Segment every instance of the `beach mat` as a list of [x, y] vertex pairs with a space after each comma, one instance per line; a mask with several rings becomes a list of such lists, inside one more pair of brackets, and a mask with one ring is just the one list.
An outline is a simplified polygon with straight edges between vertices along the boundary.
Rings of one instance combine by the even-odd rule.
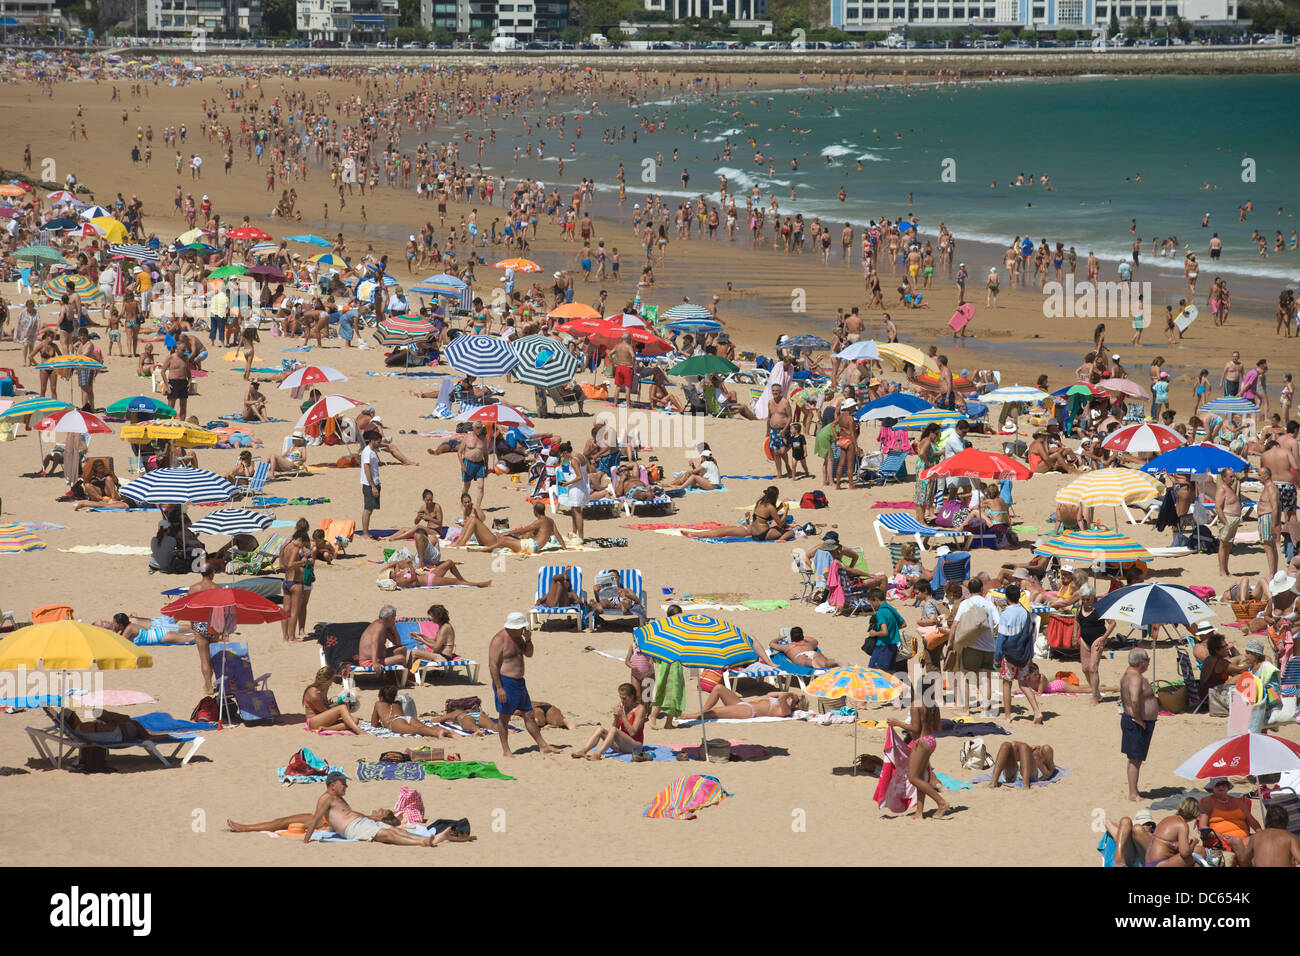
[[[1070, 769], [1058, 766], [1053, 776], [1044, 780], [1033, 781], [1031, 787], [1041, 787], [1059, 782], [1072, 773]], [[971, 784], [978, 784], [990, 782], [992, 778], [991, 773], [985, 773], [971, 779]], [[1003, 784], [1009, 787], [1023, 788], [1023, 781], [1018, 777], [1014, 784]]]

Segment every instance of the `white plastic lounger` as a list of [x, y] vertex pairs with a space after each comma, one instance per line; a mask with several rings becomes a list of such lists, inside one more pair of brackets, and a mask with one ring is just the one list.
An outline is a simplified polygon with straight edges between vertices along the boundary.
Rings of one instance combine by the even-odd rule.
[[924, 539], [930, 537], [940, 537], [961, 538], [967, 536], [967, 532], [932, 527], [922, 524], [912, 515], [905, 512], [884, 512], [876, 518], [873, 524], [878, 543], [881, 548], [887, 547], [883, 537], [882, 529], [886, 529], [895, 534], [912, 536], [921, 550], [926, 550]]

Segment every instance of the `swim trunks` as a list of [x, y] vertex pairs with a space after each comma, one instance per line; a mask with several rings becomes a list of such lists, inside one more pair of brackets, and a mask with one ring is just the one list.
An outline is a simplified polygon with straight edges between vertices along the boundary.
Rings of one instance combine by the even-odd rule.
[[1240, 388], [1240, 380], [1233, 381], [1229, 380], [1224, 382], [1224, 394], [1227, 396], [1237, 396]]
[[1264, 514], [1259, 516], [1257, 525], [1260, 542], [1268, 542], [1272, 540], [1273, 536], [1273, 514]]
[[788, 445], [786, 428], [777, 428], [768, 426], [768, 443], [769, 449], [773, 452], [785, 449]]
[[486, 461], [476, 461], [464, 460], [462, 464], [462, 480], [468, 482], [485, 478], [487, 473]]
[[366, 842], [372, 842], [381, 830], [392, 828], [390, 824], [379, 822], [364, 816], [359, 816], [348, 824], [343, 835], [344, 839]]
[[1121, 716], [1121, 750], [1123, 754], [1133, 760], [1142, 761], [1146, 760], [1154, 729], [1155, 719], [1143, 721], [1146, 725], [1145, 729], [1139, 726], [1127, 713]]
[[182, 379], [168, 379], [168, 397], [175, 399], [182, 399], [188, 397], [188, 379], [180, 378]]
[[506, 698], [504, 704], [497, 697], [499, 717], [505, 718], [512, 714], [519, 712], [526, 713], [534, 709], [524, 678], [513, 678], [501, 674], [500, 679]]
[[1234, 540], [1238, 529], [1242, 521], [1241, 515], [1223, 515], [1224, 524], [1219, 533], [1219, 541], [1222, 543], [1227, 543], [1231, 544]]
[[625, 387], [630, 388], [634, 387], [634, 383], [633, 370], [631, 366], [621, 365], [614, 368], [614, 382], [617, 387]]
[[1288, 514], [1296, 509], [1297, 501], [1297, 490], [1294, 484], [1289, 482], [1275, 481], [1279, 491], [1279, 496], [1280, 510], [1282, 514]]
[[537, 550], [536, 539], [528, 538], [521, 539], [521, 549], [520, 553], [525, 554], [536, 554]]
[[77, 369], [77, 375], [78, 383], [81, 388], [89, 388], [93, 379], [94, 371], [90, 369]]

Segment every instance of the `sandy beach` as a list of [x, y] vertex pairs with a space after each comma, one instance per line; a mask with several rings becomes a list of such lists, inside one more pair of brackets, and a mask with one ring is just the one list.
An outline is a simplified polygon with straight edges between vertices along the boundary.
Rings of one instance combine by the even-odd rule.
[[[9, 806], [41, 809], [58, 827], [4, 826], [0, 841], [6, 860], [22, 865], [312, 865], [603, 865], [634, 860], [652, 865], [773, 864], [802, 859], [833, 840], [844, 860], [879, 866], [1096, 866], [1101, 814], [1113, 819], [1200, 785], [1172, 773], [1192, 752], [1227, 733], [1223, 717], [1162, 715], [1142, 775], [1143, 802], [1128, 801], [1115, 693], [1093, 707], [1087, 695], [1044, 695], [1044, 725], [1032, 726], [1021, 701], [1009, 736], [986, 735], [989, 751], [1008, 740], [1051, 745], [1068, 776], [1042, 789], [963, 789], [944, 794], [955, 810], [938, 822], [883, 813], [872, 800], [875, 777], [850, 775], [854, 726], [785, 721], [710, 725], [709, 734], [767, 748], [766, 760], [720, 764], [585, 762], [538, 752], [526, 734], [511, 734], [516, 756], [503, 761], [496, 737], [432, 741], [467, 760], [493, 761], [516, 780], [426, 780], [419, 785], [428, 817], [469, 818], [478, 842], [424, 853], [374, 845], [321, 846], [226, 831], [225, 822], [263, 820], [312, 810], [320, 786], [280, 787], [275, 772], [302, 746], [353, 774], [357, 762], [419, 741], [307, 734], [301, 722], [301, 695], [319, 666], [317, 643], [282, 642], [278, 624], [240, 626], [257, 675], [267, 674], [281, 711], [300, 722], [212, 731], [190, 765], [165, 770], [147, 756], [110, 756], [112, 775], [56, 772], [35, 761], [24, 727], [45, 724], [40, 710], [0, 715], [0, 767], [27, 769], [0, 782]], [[912, 511], [913, 484], [827, 491], [827, 510], [800, 510], [799, 498], [822, 485], [815, 457], [812, 479], [770, 481], [761, 423], [707, 417], [695, 429], [727, 476], [725, 492], [685, 495], [671, 517], [587, 519], [587, 536], [626, 537], [629, 546], [520, 557], [446, 549], [470, 580], [491, 580], [491, 588], [383, 592], [376, 585], [382, 545], [357, 537], [344, 560], [319, 568], [307, 624], [370, 620], [386, 602], [412, 617], [441, 602], [457, 628], [459, 652], [483, 664], [477, 687], [444, 677], [407, 691], [424, 712], [471, 693], [489, 703], [487, 644], [509, 613], [531, 607], [541, 565], [576, 563], [589, 583], [601, 568], [641, 569], [652, 617], [671, 599], [735, 606], [746, 600], [788, 600], [788, 609], [715, 611], [766, 645], [783, 628], [800, 625], [830, 657], [865, 665], [866, 618], [815, 613], [791, 567], [791, 543], [714, 544], [627, 526], [641, 521], [738, 523], [769, 483], [796, 504], [793, 514], [863, 550], [871, 571], [889, 570], [871, 524], [882, 510]], [[350, 198], [340, 220], [327, 172], [313, 165], [306, 181], [295, 181], [302, 222], [269, 219], [264, 169], [242, 156], [223, 174], [220, 147], [202, 135], [201, 101], [225, 103], [213, 79], [179, 86], [149, 85], [149, 96], [110, 101], [112, 82], [57, 83], [47, 98], [32, 83], [0, 83], [0, 113], [9, 132], [0, 167], [20, 170], [24, 145], [91, 187], [96, 202], [137, 195], [144, 202], [145, 230], [168, 242], [188, 227], [170, 208], [173, 188], [208, 196], [225, 221], [250, 220], [275, 236], [343, 231], [351, 254], [388, 254], [393, 276], [406, 285], [438, 269], [406, 275], [404, 238], [437, 214], [411, 190], [381, 189]], [[25, 622], [37, 606], [67, 602], [88, 623], [121, 611], [151, 617], [167, 600], [159, 593], [197, 578], [147, 573], [145, 556], [67, 552], [76, 546], [147, 546], [157, 514], [73, 511], [62, 477], [36, 477], [44, 445], [21, 427], [14, 441], [0, 445], [0, 522], [46, 522], [44, 549], [0, 556], [0, 607]], [[860, 263], [822, 265], [762, 248], [695, 239], [672, 244], [648, 299], [661, 307], [720, 296], [718, 312], [741, 351], [770, 355], [780, 333], [833, 333], [837, 310], [865, 304]], [[998, 369], [1004, 384], [1031, 384], [1045, 371], [1054, 389], [1069, 384], [1092, 339], [1093, 319], [1045, 319], [1041, 292], [1003, 286], [997, 309], [985, 309], [982, 282], [996, 251], [968, 244], [974, 335], [955, 348], [947, 322], [958, 302], [951, 280], [936, 280], [930, 309], [890, 309], [902, 342], [947, 353], [955, 370]], [[371, 525], [390, 529], [407, 525], [427, 487], [451, 516], [461, 484], [454, 455], [428, 457], [429, 433], [455, 428], [431, 417], [432, 402], [411, 397], [424, 381], [385, 374], [382, 348], [346, 349], [336, 337], [306, 352], [289, 351], [300, 342], [263, 334], [254, 365], [278, 366], [285, 357], [334, 367], [349, 377], [335, 389], [374, 406], [412, 468], [383, 456], [383, 502]], [[1231, 325], [1214, 329], [1206, 311], [1179, 344], [1165, 343], [1161, 317], [1134, 348], [1127, 323], [1107, 336], [1133, 378], [1144, 383], [1150, 359], [1163, 354], [1172, 370], [1173, 407], [1186, 422], [1196, 373], [1206, 367], [1216, 382], [1230, 349], [1239, 348], [1248, 368], [1267, 357], [1274, 411], [1283, 374], [1300, 366], [1300, 340], [1273, 338], [1276, 284], [1235, 279]], [[526, 677], [534, 699], [553, 703], [581, 724], [608, 723], [632, 634], [612, 624], [595, 634], [552, 627], [537, 634]], [[194, 647], [153, 647], [153, 668], [104, 674], [106, 689], [143, 691], [158, 701], [125, 709], [188, 717], [202, 694]], [[276, 520], [360, 519], [358, 469], [324, 467], [267, 485], [267, 494], [330, 499], [327, 504], [276, 508]], [[596, 236], [626, 248], [620, 284], [577, 281], [576, 301], [591, 303], [605, 287], [613, 312], [631, 302], [641, 261], [626, 206], [601, 193], [592, 211]], [[642, 818], [654, 794], [687, 772], [714, 774], [733, 796], [687, 823]], [[202, 423], [229, 415], [243, 404], [242, 367], [215, 348], [188, 408]], [[130, 160], [136, 125], [181, 125], [205, 161], [201, 180], [172, 173], [171, 150], [156, 140], [151, 170]], [[1029, 541], [1056, 528], [1049, 516], [1068, 476], [1048, 473], [1015, 486], [1015, 513]], [[272, 422], [253, 425], [256, 459], [277, 451], [299, 415], [299, 400], [265, 385]], [[1154, 562], [1152, 580], [1226, 588], [1212, 554]], [[97, 406], [151, 390], [131, 359], [113, 355], [95, 384]], [[524, 483], [489, 474], [483, 505], [489, 519], [531, 520]], [[263, 77], [267, 101], [285, 85], [338, 99], [364, 89], [351, 79]], [[577, 268], [576, 244], [560, 243], [553, 228], [540, 230], [529, 254], [547, 271]], [[609, 404], [591, 401], [586, 415], [536, 419], [539, 428], [580, 444]], [[347, 796], [357, 810], [393, 806], [400, 783], [354, 781]], [[962, 738], [941, 737], [932, 767], [962, 781], [976, 775], [957, 762]], [[1261, 546], [1237, 544], [1232, 575], [1267, 576]], [[112, 456], [123, 476], [130, 449], [117, 435], [98, 435], [90, 454]], [[975, 572], [1029, 559], [1023, 551], [973, 551]], [[237, 449], [198, 449], [199, 466], [223, 474], [236, 463]], [[647, 743], [699, 744], [699, 728], [647, 730]], [[545, 731], [547, 741], [566, 750], [583, 746], [593, 727]], [[696, 451], [662, 444], [649, 450], [671, 475]], [[38, 377], [7, 339], [0, 356], [33, 390]], [[1101, 661], [1102, 686], [1116, 688], [1128, 653], [1119, 649]], [[1177, 677], [1173, 645], [1163, 642], [1147, 677]], [[1170, 543], [1152, 524], [1121, 528], [1148, 548]], [[859, 726], [858, 751], [880, 754], [882, 729]], [[532, 410], [533, 388], [510, 383], [504, 400]], [[1078, 662], [1038, 661], [1046, 676], [1081, 672]], [[83, 810], [94, 805], [122, 808], [109, 828]], [[500, 273], [480, 265], [475, 293], [491, 292]], [[311, 466], [332, 464], [338, 449], [308, 447]], [[999, 451], [1006, 436], [971, 435], [976, 448]], [[11, 323], [28, 294], [6, 284]], [[866, 310], [869, 336], [885, 337], [880, 310]], [[905, 717], [896, 707], [868, 705], [865, 718]], [[376, 690], [364, 686], [359, 716], [369, 716]], [[80, 109], [87, 138], [68, 138]], [[766, 76], [767, 85], [795, 85], [799, 77]], [[910, 627], [920, 609], [897, 601]], [[874, 451], [876, 428], [863, 428], [863, 444]], [[472, 206], [452, 203], [448, 226]], [[1221, 623], [1233, 620], [1227, 604], [1214, 604]], [[238, 129], [239, 117], [223, 111], [220, 122]], [[1177, 282], [1161, 277], [1158, 292], [1174, 292]], [[506, 252], [487, 248], [488, 265]], [[570, 102], [572, 84], [554, 102]]]

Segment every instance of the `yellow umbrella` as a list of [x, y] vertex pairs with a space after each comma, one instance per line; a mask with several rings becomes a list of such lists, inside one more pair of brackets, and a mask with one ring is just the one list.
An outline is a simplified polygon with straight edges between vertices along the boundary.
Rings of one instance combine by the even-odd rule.
[[939, 370], [937, 362], [915, 347], [899, 343], [887, 343], [877, 342], [877, 351], [882, 361], [886, 361], [896, 370], [902, 370], [905, 364], [911, 364], [917, 368], [938, 374]]
[[1164, 489], [1159, 482], [1144, 473], [1124, 468], [1105, 468], [1083, 475], [1064, 487], [1057, 495], [1056, 500], [1060, 503], [1081, 505], [1087, 507], [1130, 504], [1163, 495]]
[[124, 243], [129, 236], [124, 225], [116, 219], [106, 216], [92, 218], [87, 221], [111, 243]]
[[124, 426], [120, 435], [124, 440], [137, 443], [152, 441], [168, 441], [183, 447], [211, 447], [217, 444], [219, 437], [216, 433], [182, 422], [173, 420], [165, 421], [154, 420]]
[[0, 670], [115, 670], [153, 667], [153, 657], [112, 631], [73, 620], [63, 620], [26, 626], [0, 642]]

